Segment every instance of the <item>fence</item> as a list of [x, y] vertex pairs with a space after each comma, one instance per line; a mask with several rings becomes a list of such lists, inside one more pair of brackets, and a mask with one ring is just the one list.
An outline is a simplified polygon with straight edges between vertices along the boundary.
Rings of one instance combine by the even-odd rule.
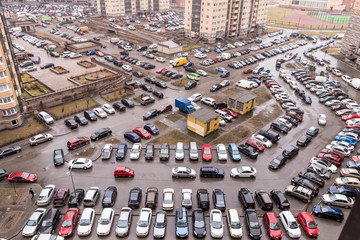
[[348, 24], [350, 20], [351, 16], [351, 12], [344, 12], [336, 13], [317, 11], [307, 11], [307, 14], [310, 16], [316, 17], [323, 20], [331, 23], [342, 24]]
[[347, 28], [347, 24], [342, 25], [338, 25], [326, 23], [322, 24], [305, 24], [300, 21], [296, 23], [288, 21], [280, 20], [281, 21], [275, 20], [267, 20], [267, 26], [272, 26], [288, 28], [294, 29], [298, 29], [317, 30], [346, 30]]

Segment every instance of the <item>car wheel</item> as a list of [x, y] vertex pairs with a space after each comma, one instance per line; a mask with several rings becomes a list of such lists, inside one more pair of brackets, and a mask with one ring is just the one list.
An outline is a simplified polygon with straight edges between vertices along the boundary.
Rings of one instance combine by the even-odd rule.
[[17, 153], [18, 153], [22, 150], [18, 150]]
[[83, 168], [83, 169], [87, 169], [85, 165]]
[[110, 136], [111, 134], [112, 133], [108, 133], [107, 136]]
[[100, 139], [98, 137], [94, 140], [98, 141]]
[[75, 146], [72, 148], [74, 150], [78, 148]]
[[349, 206], [345, 206], [346, 209], [349, 209], [351, 207]]
[[340, 219], [335, 220], [338, 222], [342, 222], [344, 220]]
[[251, 175], [250, 178], [255, 178], [255, 175]]
[[36, 147], [38, 144], [38, 142], [36, 142], [35, 145]]
[[89, 141], [88, 141], [84, 144], [87, 145], [89, 144]]

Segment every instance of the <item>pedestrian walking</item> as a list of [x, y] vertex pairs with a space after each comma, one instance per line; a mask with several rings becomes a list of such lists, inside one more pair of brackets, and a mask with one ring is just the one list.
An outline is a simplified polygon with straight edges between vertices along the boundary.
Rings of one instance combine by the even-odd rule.
[[35, 194], [32, 188], [30, 188], [29, 192], [31, 195], [31, 199], [33, 199], [35, 195]]

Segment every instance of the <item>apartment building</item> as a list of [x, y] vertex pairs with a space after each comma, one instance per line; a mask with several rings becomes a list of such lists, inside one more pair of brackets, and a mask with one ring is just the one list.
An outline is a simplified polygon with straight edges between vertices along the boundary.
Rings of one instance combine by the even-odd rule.
[[141, 15], [150, 13], [155, 12], [159, 12], [168, 11], [170, 3], [169, 0], [97, 0], [97, 8], [99, 13], [103, 16], [124, 16], [128, 14], [137, 14]]
[[12, 128], [21, 125], [23, 121], [21, 99], [21, 88], [20, 86], [18, 70], [14, 63], [13, 56], [14, 56], [10, 40], [8, 33], [2, 6], [0, 1], [0, 130], [8, 128]]
[[185, 36], [192, 38], [204, 38], [211, 42], [215, 42], [217, 38], [230, 38], [245, 37], [252, 33], [254, 33], [258, 27], [265, 26], [267, 14], [268, 0], [189, 0], [185, 0]]

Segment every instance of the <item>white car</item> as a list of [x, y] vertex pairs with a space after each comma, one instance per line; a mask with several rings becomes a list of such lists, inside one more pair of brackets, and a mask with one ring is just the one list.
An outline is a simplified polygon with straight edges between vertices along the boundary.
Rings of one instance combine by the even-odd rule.
[[219, 125], [221, 126], [225, 126], [226, 125], [226, 121], [221, 117], [220, 116]]
[[51, 115], [46, 112], [42, 111], [38, 113], [38, 118], [44, 122], [49, 125], [54, 123], [54, 119], [51, 116]]
[[92, 161], [90, 159], [82, 158], [75, 158], [77, 159], [70, 160], [68, 163], [68, 168], [75, 169], [88, 169], [92, 167]]
[[131, 72], [132, 71], [132, 67], [129, 65], [124, 65], [123, 64], [122, 69], [128, 72]]
[[293, 215], [290, 211], [283, 211], [279, 213], [280, 219], [284, 228], [286, 232], [290, 238], [300, 238], [301, 234], [300, 228]]
[[132, 209], [128, 207], [123, 207], [121, 210], [117, 224], [116, 229], [116, 236], [120, 237], [124, 237], [128, 235], [130, 226], [131, 225], [132, 215]]
[[354, 118], [356, 119], [351, 119], [346, 121], [347, 126], [348, 125], [350, 125], [355, 124], [353, 125], [357, 124], [360, 124], [360, 118]]
[[350, 208], [353, 206], [354, 202], [355, 201], [351, 198], [341, 194], [324, 194], [323, 196], [322, 194], [321, 200], [324, 204], [329, 205], [337, 206], [341, 207]]
[[356, 103], [354, 102], [350, 102], [346, 104], [346, 108], [356, 111], [354, 110], [359, 109], [360, 106]]
[[337, 151], [342, 154], [346, 157], [349, 157], [351, 153], [351, 151], [347, 148], [343, 146], [339, 145], [333, 145], [329, 144], [328, 146], [327, 144], [325, 148], [330, 150], [334, 150]]
[[159, 62], [163, 62], [161, 63], [165, 62], [165, 59], [161, 57], [157, 57], [155, 60]]
[[347, 142], [341, 141], [332, 141], [330, 144], [334, 146], [342, 146], [346, 148], [350, 151], [353, 151], [354, 150], [354, 146], [353, 146]]
[[22, 236], [27, 237], [34, 236], [42, 221], [45, 215], [46, 211], [46, 209], [44, 208], [37, 208], [32, 214], [24, 227], [22, 232]]
[[256, 140], [262, 144], [267, 148], [270, 148], [272, 146], [272, 142], [262, 135], [258, 134], [253, 134], [251, 138], [255, 140]]
[[340, 178], [336, 178], [334, 184], [340, 186], [359, 187], [360, 185], [360, 180], [358, 178], [350, 177], [338, 177]]
[[162, 209], [166, 211], [170, 211], [173, 210], [174, 206], [174, 189], [172, 188], [165, 188], [163, 191], [163, 202]]
[[223, 161], [227, 161], [228, 157], [227, 150], [226, 151], [226, 146], [223, 144], [217, 144], [217, 152], [218, 160], [220, 161], [225, 160]]
[[345, 136], [349, 137], [358, 141], [359, 139], [359, 135], [355, 133], [351, 132], [340, 132], [336, 135], [341, 136]]
[[227, 213], [227, 221], [230, 234], [231, 237], [237, 239], [238, 239], [242, 238], [243, 232], [241, 225], [240, 218], [237, 210], [235, 209], [229, 209]]
[[336, 99], [335, 99], [325, 102], [326, 107], [327, 106], [331, 106], [335, 105], [340, 104], [340, 101]]
[[134, 143], [130, 151], [130, 158], [131, 160], [135, 160], [139, 159], [141, 151], [142, 145], [139, 143]]
[[318, 124], [324, 126], [325, 126], [327, 122], [326, 117], [326, 115], [324, 114], [320, 114], [318, 118]]
[[38, 145], [40, 143], [41, 143], [52, 140], [53, 138], [54, 137], [50, 134], [39, 134], [29, 139], [29, 141], [31, 146]]
[[193, 169], [186, 167], [176, 167], [172, 169], [172, 177], [175, 178], [195, 178], [196, 176], [196, 171]]
[[222, 118], [226, 121], [229, 122], [234, 118], [229, 114], [219, 109], [216, 109], [215, 112], [216, 113]]
[[320, 159], [322, 158], [312, 157], [310, 161], [310, 163], [314, 164], [315, 165], [319, 166], [324, 169], [329, 170], [333, 173], [336, 173], [337, 169], [337, 167], [333, 164], [332, 164], [329, 162], [325, 160]]
[[107, 113], [101, 108], [95, 108], [94, 111], [95, 115], [99, 117], [99, 118], [103, 118], [102, 119], [107, 117]]
[[278, 120], [278, 122], [284, 125], [288, 128], [291, 129], [292, 128], [292, 124], [287, 120], [285, 118], [281, 118], [281, 116]]
[[103, 109], [106, 113], [111, 114], [115, 114], [115, 110], [110, 104], [106, 103], [103, 105]]
[[349, 109], [340, 109], [342, 110], [338, 110], [335, 112], [337, 116], [341, 116], [347, 114], [352, 114], [353, 112], [353, 110]]
[[282, 78], [287, 75], [286, 71], [284, 70], [280, 70], [279, 72], [279, 76]]
[[360, 171], [358, 169], [352, 168], [342, 168], [340, 171], [340, 175], [344, 177], [347, 177], [360, 178]]
[[175, 160], [184, 160], [185, 155], [184, 144], [182, 142], [178, 142], [176, 145], [175, 154]]
[[24, 67], [26, 68], [22, 69], [22, 72], [30, 72], [38, 70], [37, 69], [37, 67], [35, 66], [27, 66], [29, 67]]
[[285, 109], [290, 107], [294, 108], [298, 108], [297, 107], [296, 103], [288, 102], [283, 103], [281, 106], [284, 110]]
[[210, 231], [211, 237], [216, 238], [222, 238], [224, 233], [223, 224], [222, 212], [221, 211], [217, 209], [212, 209], [210, 215]]
[[256, 169], [252, 167], [248, 166], [241, 166], [243, 167], [232, 168], [231, 171], [230, 176], [235, 178], [246, 177], [250, 177], [254, 178], [256, 175]]
[[186, 208], [191, 208], [192, 206], [192, 190], [190, 189], [182, 189], [182, 206]]
[[95, 210], [91, 208], [84, 208], [84, 209], [81, 215], [77, 229], [77, 234], [80, 236], [87, 236], [91, 234], [92, 229], [94, 221], [95, 215]]
[[202, 98], [200, 101], [205, 104], [211, 106], [213, 106], [215, 102], [216, 101], [212, 98], [206, 97], [207, 98]]
[[157, 48], [157, 44], [152, 44], [148, 47], [151, 49]]
[[139, 219], [137, 223], [136, 230], [136, 236], [139, 237], [146, 237], [149, 233], [149, 229], [151, 222], [152, 214], [152, 210], [149, 208], [142, 208], [139, 215]]
[[195, 102], [191, 102], [192, 105], [195, 110], [195, 111], [200, 109], [201, 107], [197, 104]]
[[110, 234], [110, 232], [114, 217], [115, 213], [115, 211], [111, 208], [104, 208], [101, 214], [100, 218], [98, 222], [97, 231], [97, 235], [100, 236], [106, 236]]
[[340, 71], [339, 70], [335, 68], [335, 69], [332, 70], [332, 72], [335, 76], [340, 77], [342, 75]]
[[288, 93], [284, 92], [280, 93], [278, 93], [274, 95], [276, 101], [278, 101], [282, 100], [289, 99], [289, 97]]
[[51, 203], [52, 197], [54, 196], [55, 190], [55, 185], [46, 185], [41, 191], [38, 198], [37, 203], [38, 206], [45, 206]]
[[200, 93], [196, 93], [194, 94], [188, 98], [189, 101], [194, 102], [200, 101], [202, 99], [202, 95]]
[[108, 159], [112, 158], [111, 157], [112, 152], [113, 148], [112, 144], [105, 144], [102, 151], [101, 157], [103, 160]]
[[208, 76], [207, 72], [206, 72], [203, 70], [200, 69], [196, 71], [196, 73], [202, 76]]

